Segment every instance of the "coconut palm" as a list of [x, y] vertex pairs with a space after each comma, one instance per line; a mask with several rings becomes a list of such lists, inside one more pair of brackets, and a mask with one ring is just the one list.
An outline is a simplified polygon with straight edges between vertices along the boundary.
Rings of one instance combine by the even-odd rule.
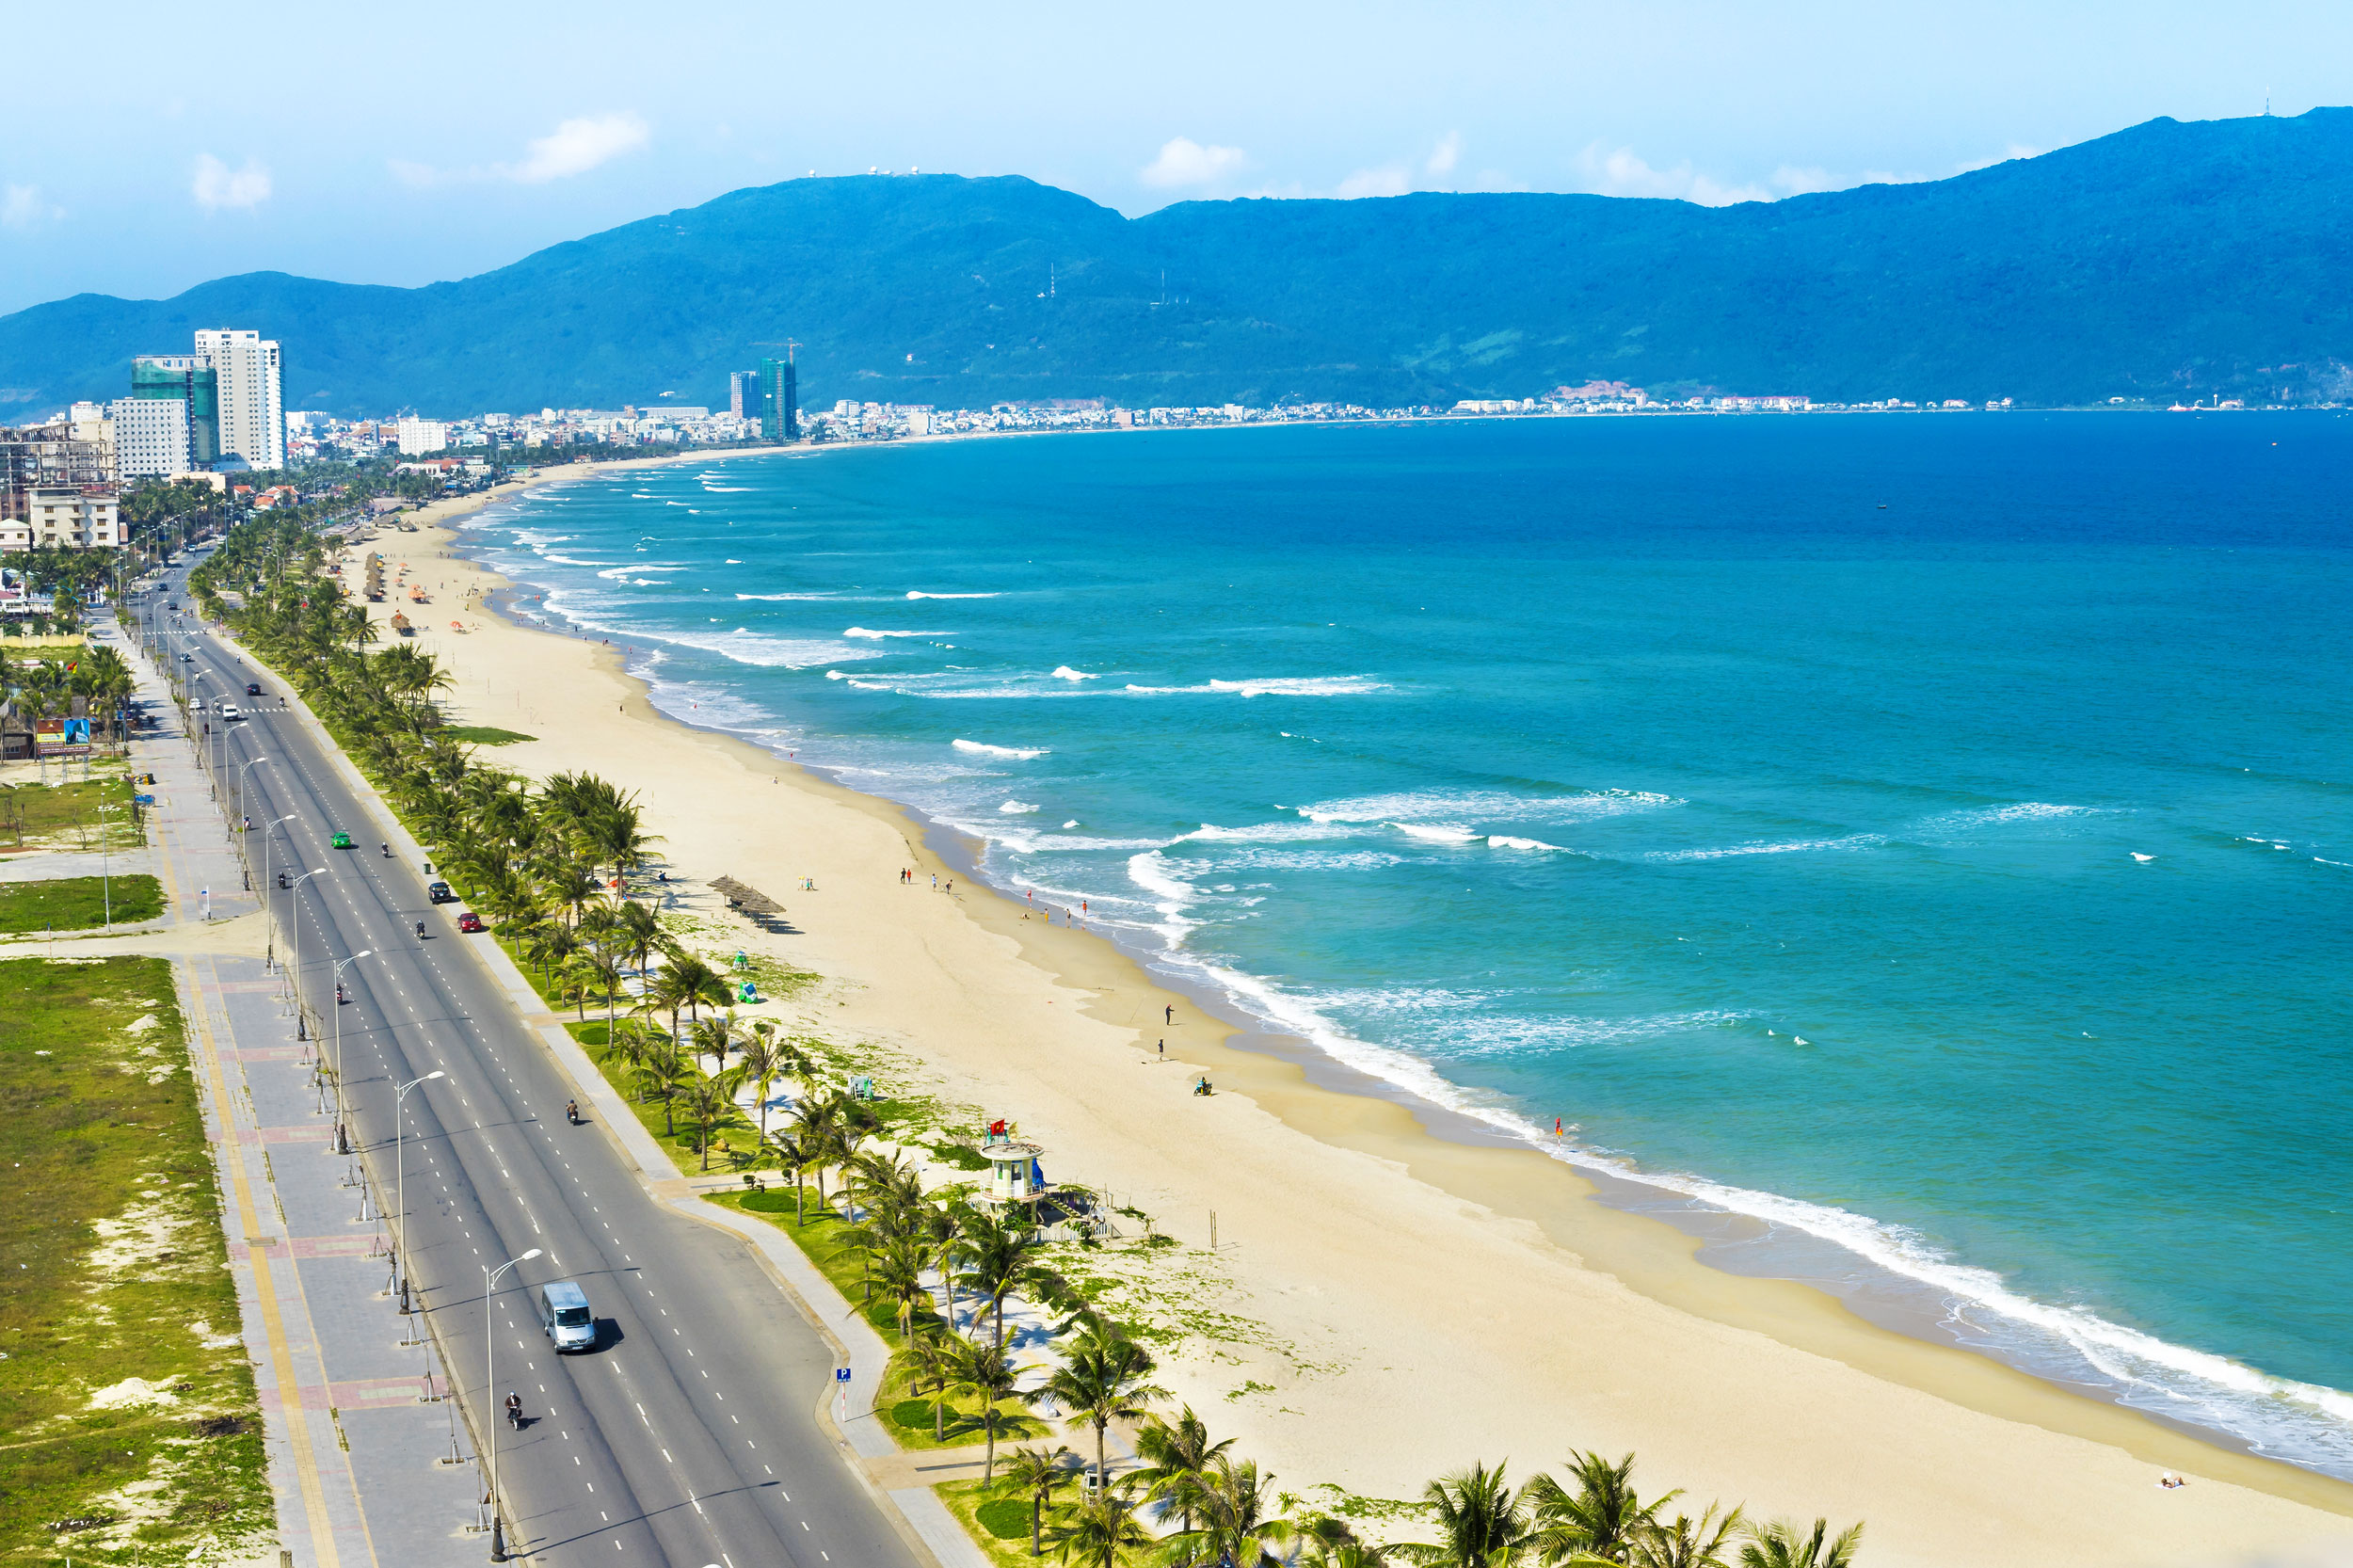
[[920, 1248], [904, 1240], [881, 1252], [873, 1261], [872, 1280], [880, 1285], [886, 1297], [893, 1302], [902, 1337], [910, 1336], [917, 1305], [928, 1300], [928, 1292], [922, 1281], [924, 1259]]
[[752, 1023], [737, 1066], [744, 1081], [754, 1089], [761, 1138], [765, 1143], [770, 1102], [776, 1081], [794, 1071], [799, 1054], [790, 1043], [777, 1038], [772, 1021], [762, 1018]]
[[1729, 1568], [1726, 1553], [1729, 1542], [1744, 1526], [1742, 1512], [1738, 1507], [1721, 1515], [1712, 1503], [1697, 1521], [1679, 1514], [1672, 1524], [1653, 1523], [1638, 1536], [1629, 1561], [1633, 1568]]
[[1289, 1521], [1269, 1512], [1267, 1494], [1273, 1478], [1262, 1475], [1256, 1464], [1222, 1455], [1207, 1471], [1200, 1494], [1201, 1518], [1196, 1528], [1171, 1539], [1161, 1560], [1170, 1568], [1281, 1568], [1299, 1532]]
[[633, 1064], [632, 1072], [640, 1090], [640, 1104], [651, 1094], [660, 1094], [664, 1103], [665, 1115], [665, 1136], [675, 1136], [675, 1096], [678, 1091], [700, 1076], [667, 1048], [655, 1047], [647, 1050], [642, 1059]]
[[1066, 1448], [1057, 1445], [1050, 1451], [1041, 1446], [1017, 1449], [1009, 1457], [1006, 1487], [1016, 1494], [1026, 1495], [1032, 1509], [1032, 1557], [1042, 1557], [1041, 1535], [1044, 1511], [1052, 1504], [1056, 1494], [1073, 1480], [1072, 1472], [1063, 1462], [1070, 1456]]
[[780, 1167], [790, 1174], [793, 1184], [796, 1206], [796, 1227], [806, 1224], [804, 1198], [803, 1174], [811, 1162], [811, 1155], [801, 1139], [779, 1131], [764, 1139], [777, 1158]]
[[1147, 1350], [1116, 1332], [1107, 1336], [1084, 1335], [1069, 1348], [1066, 1363], [1053, 1372], [1043, 1392], [1073, 1417], [1082, 1417], [1094, 1428], [1097, 1448], [1097, 1477], [1107, 1477], [1107, 1428], [1113, 1419], [1133, 1420], [1145, 1415], [1145, 1400], [1171, 1398], [1166, 1390], [1147, 1382], [1157, 1366]]
[[1573, 1454], [1567, 1467], [1577, 1488], [1573, 1492], [1545, 1473], [1534, 1478], [1521, 1496], [1531, 1515], [1539, 1555], [1548, 1563], [1582, 1560], [1624, 1564], [1636, 1539], [1656, 1521], [1657, 1511], [1682, 1495], [1678, 1489], [1644, 1503], [1639, 1499], [1630, 1480], [1635, 1461], [1631, 1452], [1614, 1463], [1591, 1450]]
[[1510, 1568], [1534, 1542], [1526, 1508], [1508, 1483], [1503, 1464], [1490, 1470], [1479, 1462], [1468, 1468], [1430, 1482], [1423, 1494], [1445, 1539], [1435, 1544], [1403, 1544], [1392, 1548], [1394, 1554], [1425, 1568]]
[[705, 1078], [697, 1075], [685, 1093], [683, 1106], [687, 1121], [696, 1132], [701, 1171], [708, 1172], [710, 1148], [714, 1137], [728, 1127], [741, 1123], [740, 1113], [733, 1100], [729, 1082], [724, 1078]]
[[1211, 1443], [1205, 1425], [1188, 1404], [1173, 1423], [1157, 1417], [1146, 1419], [1136, 1434], [1135, 1450], [1143, 1464], [1135, 1474], [1145, 1487], [1144, 1499], [1156, 1505], [1160, 1518], [1176, 1514], [1183, 1531], [1193, 1530], [1199, 1489], [1207, 1470], [1233, 1446], [1230, 1438]]
[[944, 1442], [944, 1412], [947, 1394], [955, 1383], [960, 1339], [936, 1325], [910, 1336], [906, 1353], [919, 1381], [915, 1385], [918, 1394], [928, 1384], [934, 1392], [935, 1441]]
[[1028, 1406], [1034, 1397], [1017, 1386], [1017, 1380], [1031, 1368], [1015, 1367], [1011, 1358], [995, 1348], [959, 1340], [954, 1372], [955, 1387], [972, 1393], [980, 1401], [979, 1418], [986, 1436], [984, 1485], [993, 1480], [994, 1450], [1000, 1431], [1011, 1430], [1021, 1422], [1018, 1415], [1008, 1419], [1005, 1405]]
[[957, 1255], [965, 1266], [960, 1280], [988, 1299], [994, 1323], [994, 1344], [1000, 1352], [1003, 1345], [1003, 1301], [1036, 1267], [1043, 1246], [1035, 1232], [1023, 1225], [1008, 1224], [999, 1217], [975, 1210], [968, 1213]]
[[1834, 1538], [1827, 1538], [1827, 1519], [1817, 1518], [1809, 1530], [1793, 1521], [1782, 1520], [1749, 1528], [1749, 1537], [1738, 1552], [1741, 1568], [1852, 1568], [1864, 1527], [1858, 1522]]
[[1103, 1486], [1066, 1512], [1048, 1535], [1064, 1563], [1079, 1562], [1089, 1568], [1115, 1568], [1121, 1556], [1152, 1546], [1156, 1540], [1136, 1516], [1139, 1506], [1130, 1489], [1124, 1484]]

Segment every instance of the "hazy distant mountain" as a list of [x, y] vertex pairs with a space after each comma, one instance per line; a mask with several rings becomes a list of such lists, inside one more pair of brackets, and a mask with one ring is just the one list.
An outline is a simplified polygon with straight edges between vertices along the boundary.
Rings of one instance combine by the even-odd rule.
[[1131, 405], [1341, 399], [1385, 404], [1529, 394], [1563, 381], [1617, 378], [1662, 390], [1804, 393], [1822, 399], [2013, 397], [2024, 404], [2215, 393], [2304, 400], [2353, 397], [2353, 108], [2291, 118], [2148, 123], [2089, 143], [1934, 183], [1875, 186], [1725, 208], [1594, 196], [1421, 194], [1384, 200], [1191, 201], [1136, 219], [1022, 178], [854, 177], [757, 187], [550, 248], [484, 276], [408, 291], [261, 274], [217, 280], [163, 302], [84, 295], [0, 317], [0, 421], [124, 391], [133, 353], [185, 351], [194, 326], [255, 327], [285, 344], [287, 407], [382, 414], [407, 405], [439, 415], [679, 399], [723, 405], [726, 374], [797, 338], [805, 404], [850, 398], [952, 406], [1104, 394]]

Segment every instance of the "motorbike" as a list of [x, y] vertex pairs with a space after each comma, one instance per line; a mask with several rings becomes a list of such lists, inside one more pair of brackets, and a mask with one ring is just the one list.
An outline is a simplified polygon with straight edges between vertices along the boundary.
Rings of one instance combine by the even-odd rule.
[[426, 935], [425, 924], [423, 920], [418, 920], [415, 926], [416, 935], [419, 940], [425, 939]]
[[389, 859], [391, 856], [388, 842], [380, 843], [380, 848], [383, 857]]
[[277, 886], [281, 890], [287, 889], [290, 885], [289, 878], [286, 872], [281, 872], [277, 874]]
[[568, 1102], [566, 1114], [569, 1124], [576, 1127], [582, 1124], [582, 1119], [576, 1102]]

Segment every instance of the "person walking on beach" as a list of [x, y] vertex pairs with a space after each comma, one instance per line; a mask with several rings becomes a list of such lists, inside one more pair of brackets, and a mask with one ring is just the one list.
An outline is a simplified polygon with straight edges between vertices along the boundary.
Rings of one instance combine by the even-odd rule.
[[935, 891], [938, 890], [939, 885], [939, 881], [937, 873], [933, 873], [931, 878], [933, 887]]
[[1168, 1026], [1173, 1026], [1173, 1004], [1164, 1006], [1164, 1021]]

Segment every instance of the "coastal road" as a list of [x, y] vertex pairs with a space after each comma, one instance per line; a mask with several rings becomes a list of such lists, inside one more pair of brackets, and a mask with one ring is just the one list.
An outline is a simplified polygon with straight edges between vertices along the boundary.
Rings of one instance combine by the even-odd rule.
[[[836, 1358], [741, 1241], [662, 1207], [600, 1128], [567, 1125], [568, 1080], [479, 960], [455, 928], [455, 905], [429, 906], [422, 867], [380, 855], [373, 819], [327, 757], [328, 743], [277, 706], [278, 685], [211, 637], [192, 632], [157, 640], [159, 657], [197, 678], [191, 691], [256, 710], [253, 719], [225, 727], [208, 711], [224, 792], [242, 772], [258, 882], [263, 824], [291, 816], [271, 833], [270, 872], [327, 869], [293, 894], [266, 888], [284, 934], [300, 927], [302, 984], [335, 1052], [336, 1016], [352, 1125], [388, 1205], [393, 1201], [393, 1085], [439, 1070], [448, 1076], [409, 1092], [405, 1102], [408, 1257], [480, 1440], [499, 1435], [499, 1488], [511, 1553], [543, 1562], [664, 1563], [688, 1568], [828, 1564], [914, 1568], [920, 1560], [816, 1416]], [[562, 1278], [583, 1285], [600, 1326], [596, 1351], [558, 1357], [541, 1332], [528, 1288]], [[172, 570], [145, 604], [164, 625], [163, 600], [185, 601], [184, 567]], [[509, 1272], [485, 1311], [483, 1272], [536, 1247], [544, 1255]], [[527, 1422], [519, 1434], [497, 1417], [506, 1392], [520, 1393]], [[369, 951], [342, 969], [348, 1003], [333, 1002], [332, 961]], [[495, 1350], [497, 1384], [486, 1385], [485, 1352]], [[248, 703], [247, 680], [260, 680], [268, 696]], [[351, 833], [355, 848], [330, 848], [336, 829]]]

